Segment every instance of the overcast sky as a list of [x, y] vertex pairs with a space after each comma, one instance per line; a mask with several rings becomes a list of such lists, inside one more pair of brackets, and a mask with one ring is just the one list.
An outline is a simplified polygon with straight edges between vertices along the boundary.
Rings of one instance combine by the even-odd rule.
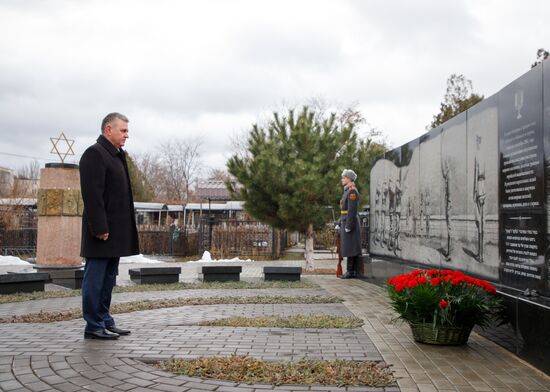
[[7, 154], [38, 157], [41, 164], [58, 159], [51, 154], [50, 138], [64, 131], [68, 137], [76, 140], [74, 147], [77, 157], [97, 138], [102, 118], [109, 112], [118, 111], [130, 117], [130, 137], [125, 148], [131, 153], [153, 152], [159, 143], [174, 138], [200, 138], [202, 142], [202, 160], [207, 168], [222, 168], [232, 151], [231, 139], [282, 105], [299, 105], [315, 96], [336, 106], [355, 103], [372, 126], [381, 130], [394, 147], [420, 136], [440, 106], [449, 74], [461, 73], [472, 80], [476, 92], [490, 96], [530, 69], [538, 48], [550, 49], [550, 1], [418, 0], [414, 1], [346, 0], [154, 1], [48, 1], [0, 0], [0, 166], [18, 168], [31, 160]]

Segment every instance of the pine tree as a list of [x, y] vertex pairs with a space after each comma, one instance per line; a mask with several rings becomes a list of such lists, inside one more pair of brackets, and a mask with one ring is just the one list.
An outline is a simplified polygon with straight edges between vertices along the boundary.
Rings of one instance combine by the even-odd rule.
[[229, 172], [241, 185], [238, 189], [227, 182], [228, 187], [236, 198], [245, 202], [245, 209], [251, 216], [273, 227], [297, 231], [306, 235], [306, 268], [311, 270], [313, 258], [313, 231], [325, 226], [330, 219], [330, 211], [327, 207], [335, 204], [342, 194], [339, 182], [342, 169], [352, 164], [357, 151], [357, 138], [352, 121], [338, 122], [335, 113], [323, 119], [305, 106], [297, 115], [293, 109], [284, 117], [275, 112], [265, 128], [254, 124], [249, 134], [247, 142], [247, 154], [236, 154], [228, 160], [227, 167]]
[[154, 191], [152, 187], [148, 182], [144, 175], [139, 169], [130, 155], [127, 155], [128, 170], [131, 184], [132, 186], [133, 200], [139, 202], [150, 202], [154, 197]]

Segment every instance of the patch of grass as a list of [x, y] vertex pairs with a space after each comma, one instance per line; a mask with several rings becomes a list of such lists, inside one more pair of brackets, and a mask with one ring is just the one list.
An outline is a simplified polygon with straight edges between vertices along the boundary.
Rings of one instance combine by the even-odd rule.
[[360, 318], [355, 317], [327, 315], [317, 314], [319, 315], [307, 315], [277, 316], [263, 316], [251, 318], [243, 317], [233, 317], [215, 320], [203, 321], [198, 325], [205, 326], [220, 326], [243, 327], [267, 327], [290, 328], [358, 328], [364, 324]]
[[81, 294], [81, 290], [56, 290], [54, 291], [39, 291], [28, 293], [24, 293], [4, 294], [0, 295], [0, 304], [20, 302], [34, 300], [54, 298], [62, 298], [80, 296]]
[[256, 282], [236, 281], [231, 281], [227, 282], [207, 282], [185, 283], [182, 282], [170, 284], [155, 284], [124, 286], [116, 286], [113, 291], [114, 293], [131, 292], [154, 291], [180, 290], [195, 289], [258, 289], [281, 288], [318, 288], [318, 284], [302, 281], [260, 281]]
[[285, 252], [280, 255], [280, 256], [276, 261], [300, 260], [304, 260], [304, 253], [302, 252]]
[[[195, 305], [237, 304], [289, 304], [298, 303], [302, 304], [337, 303], [341, 303], [343, 299], [333, 296], [304, 296], [296, 297], [274, 296], [253, 296], [249, 297], [215, 297], [193, 298], [182, 298], [155, 300], [149, 300], [129, 302], [113, 304], [110, 310], [112, 314], [116, 314], [147, 310]], [[9, 317], [0, 318], [0, 323], [45, 323], [70, 320], [81, 318], [82, 314], [80, 308], [75, 308], [57, 312], [44, 312], [34, 313], [23, 315], [16, 315]]]
[[160, 369], [181, 375], [250, 384], [265, 383], [276, 385], [290, 384], [307, 385], [365, 386], [374, 387], [383, 387], [395, 385], [395, 380], [388, 365], [374, 361], [322, 360], [305, 359], [295, 362], [269, 362], [256, 359], [246, 356], [232, 356], [228, 357], [202, 357], [195, 359], [173, 359], [162, 362], [156, 365]]
[[[318, 284], [301, 281], [270, 281], [250, 282], [241, 281], [237, 282], [206, 282], [190, 283], [156, 284], [150, 284], [126, 286], [114, 286], [113, 293], [159, 291], [185, 290], [190, 289], [257, 289], [280, 288], [318, 288]], [[54, 298], [61, 298], [81, 296], [81, 290], [57, 290], [51, 291], [25, 293], [20, 293], [0, 295], [0, 304]]]

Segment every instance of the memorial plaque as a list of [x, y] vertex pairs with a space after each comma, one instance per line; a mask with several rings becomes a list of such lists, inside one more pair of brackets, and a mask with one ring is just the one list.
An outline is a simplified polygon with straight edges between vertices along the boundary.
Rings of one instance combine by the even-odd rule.
[[545, 264], [544, 260], [546, 237], [546, 228], [544, 204], [544, 147], [543, 118], [542, 67], [537, 67], [510, 84], [499, 93], [499, 116], [500, 182], [500, 251], [501, 259], [500, 270], [502, 283], [521, 289], [526, 288], [544, 291], [546, 284], [543, 279]]
[[527, 211], [523, 213], [511, 212], [513, 213], [503, 213], [501, 217], [501, 268], [502, 274], [501, 279], [501, 283], [514, 287], [521, 288], [528, 288], [540, 290], [544, 289], [543, 273], [545, 248], [545, 217], [543, 213], [535, 213]]
[[45, 189], [40, 189], [38, 190], [37, 201], [37, 211], [39, 216], [43, 216], [47, 215], [47, 190]]
[[521, 209], [542, 209], [544, 204], [543, 128], [542, 113], [542, 66], [526, 74], [503, 89], [499, 94], [499, 109], [498, 114], [500, 161], [500, 208], [505, 211]]
[[63, 189], [46, 189], [46, 215], [51, 216], [55, 216], [62, 215], [62, 211]]
[[62, 214], [66, 216], [78, 216], [79, 212], [79, 205], [81, 197], [81, 192], [78, 190], [74, 190], [68, 189], [63, 191], [63, 199]]
[[[546, 222], [546, 243], [550, 245], [550, 61], [545, 61], [542, 66], [543, 68], [543, 110], [544, 132], [544, 144], [545, 166], [545, 200]], [[543, 274], [546, 278], [546, 295], [550, 296], [550, 251], [547, 247], [546, 254], [546, 266], [543, 270]]]

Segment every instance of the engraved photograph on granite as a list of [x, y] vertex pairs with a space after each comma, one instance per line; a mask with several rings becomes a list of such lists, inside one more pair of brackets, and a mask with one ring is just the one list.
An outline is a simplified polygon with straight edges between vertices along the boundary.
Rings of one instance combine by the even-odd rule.
[[416, 259], [420, 262], [427, 263], [438, 267], [441, 261], [440, 250], [442, 248], [441, 203], [441, 128], [438, 127], [421, 136], [419, 142], [419, 159], [420, 157], [419, 168], [420, 175], [419, 182], [419, 192], [417, 195], [419, 215], [418, 217], [419, 225], [416, 250], [415, 249]]
[[493, 279], [498, 279], [499, 261], [498, 235], [499, 231], [498, 180], [498, 96], [492, 96], [479, 103], [467, 111], [467, 180], [465, 186], [466, 215], [467, 229], [465, 241], [463, 248], [462, 267], [465, 271]]
[[461, 114], [443, 124], [441, 136], [441, 161], [439, 166], [441, 186], [441, 210], [442, 246], [439, 250], [441, 255], [443, 268], [465, 268], [463, 250], [468, 239], [468, 226], [469, 222], [467, 214], [467, 146], [466, 123], [466, 113]]

